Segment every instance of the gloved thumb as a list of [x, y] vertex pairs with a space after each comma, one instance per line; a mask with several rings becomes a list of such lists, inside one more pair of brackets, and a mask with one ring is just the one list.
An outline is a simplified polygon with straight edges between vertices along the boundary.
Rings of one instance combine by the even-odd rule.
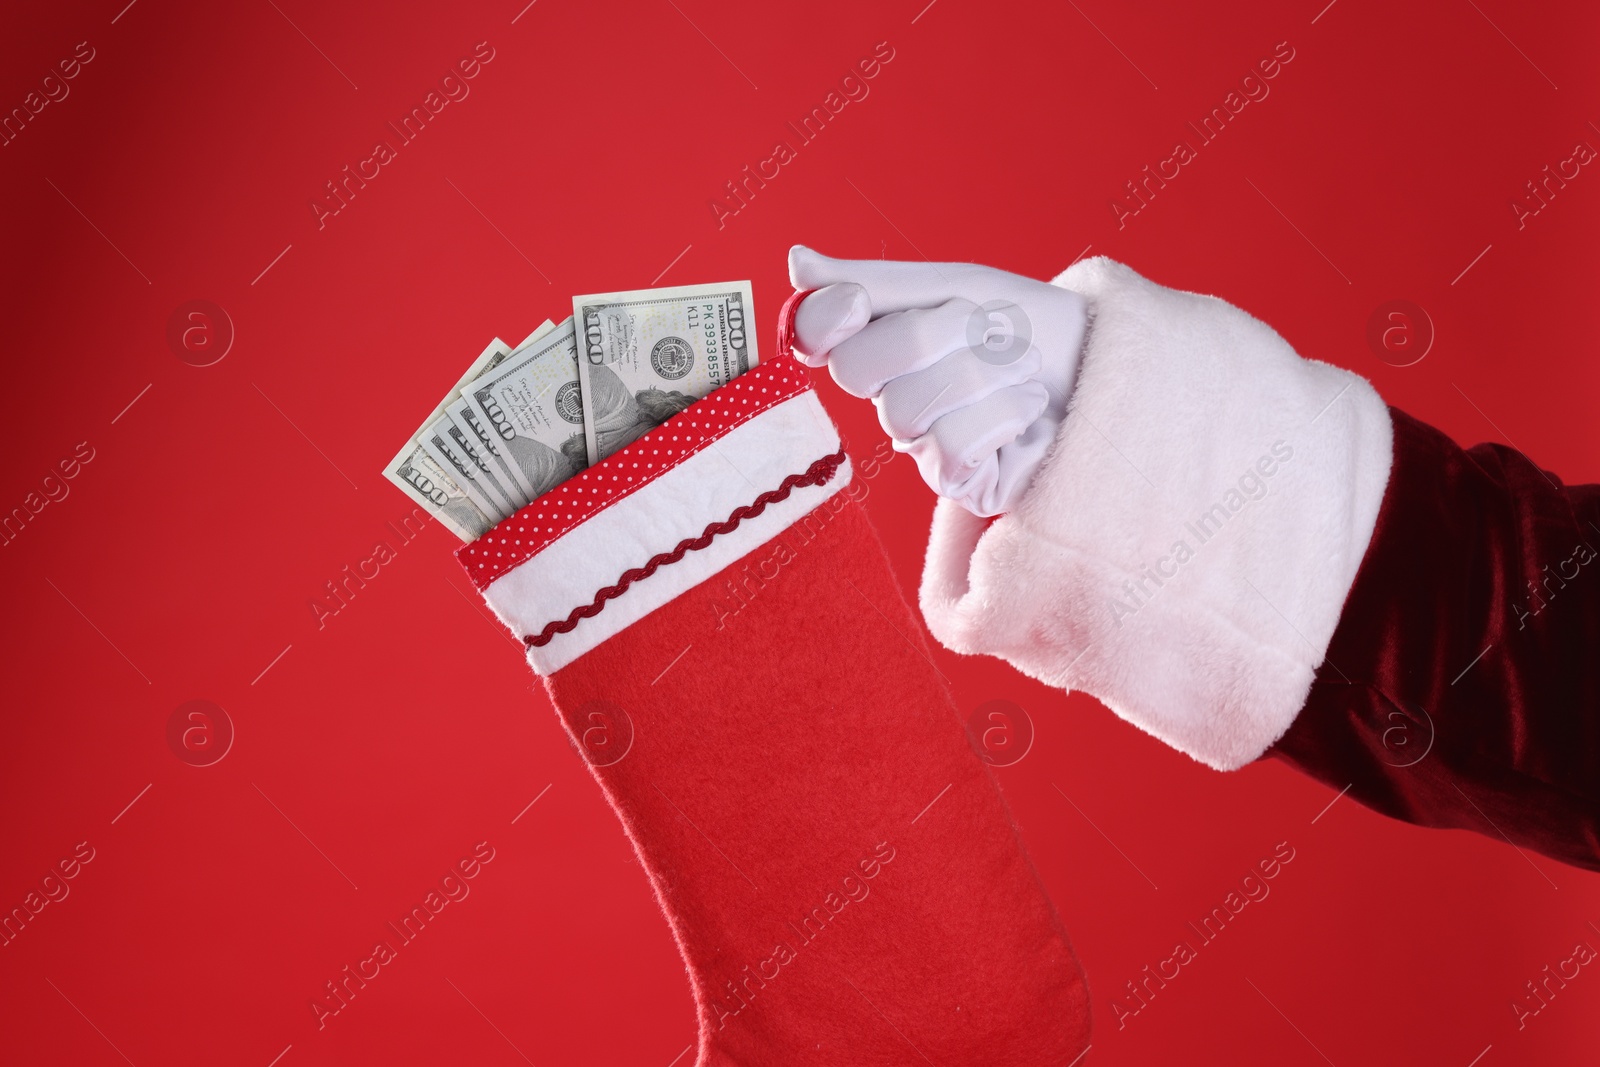
[[867, 291], [861, 286], [850, 281], [822, 287], [804, 299], [796, 310], [794, 348], [796, 358], [808, 366], [816, 367], [824, 365], [831, 350], [864, 327], [870, 319], [871, 309]]
[[971, 293], [957, 292], [957, 281], [973, 268], [969, 265], [902, 261], [833, 259], [802, 245], [794, 245], [789, 252], [789, 271], [792, 285], [798, 290], [815, 289], [841, 282], [856, 282], [867, 290], [872, 315], [877, 316], [910, 309], [935, 307], [956, 296], [972, 297]]

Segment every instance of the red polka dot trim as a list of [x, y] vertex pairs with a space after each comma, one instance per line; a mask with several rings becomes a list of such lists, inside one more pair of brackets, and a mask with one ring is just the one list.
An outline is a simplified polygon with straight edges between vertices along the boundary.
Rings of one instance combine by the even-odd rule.
[[757, 415], [811, 388], [806, 368], [792, 358], [777, 358], [750, 369], [624, 448], [555, 487], [455, 554], [474, 584], [480, 591], [566, 534]]

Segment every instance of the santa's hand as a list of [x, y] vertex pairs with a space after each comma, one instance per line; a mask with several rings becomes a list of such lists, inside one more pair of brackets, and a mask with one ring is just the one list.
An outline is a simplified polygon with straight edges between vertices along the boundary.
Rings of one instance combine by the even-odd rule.
[[796, 356], [812, 367], [827, 364], [837, 383], [853, 395], [872, 399], [896, 449], [913, 456], [925, 481], [939, 494], [984, 517], [1008, 511], [1022, 494], [1056, 436], [1070, 395], [1086, 327], [1086, 304], [1079, 294], [1053, 285], [979, 265], [836, 260], [797, 245], [790, 252], [791, 281], [799, 289], [817, 289], [796, 310]]

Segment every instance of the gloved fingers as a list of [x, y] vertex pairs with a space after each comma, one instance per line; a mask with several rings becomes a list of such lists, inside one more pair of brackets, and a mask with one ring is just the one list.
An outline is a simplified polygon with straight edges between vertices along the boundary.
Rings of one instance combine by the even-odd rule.
[[896, 444], [896, 448], [914, 456], [925, 480], [943, 497], [958, 492], [985, 461], [1002, 447], [1022, 435], [1043, 413], [1048, 403], [1048, 391], [1037, 382], [1024, 382], [998, 391], [973, 404], [949, 413], [935, 421], [928, 432], [906, 445]]
[[[987, 517], [998, 512], [989, 508], [994, 502], [1000, 467], [998, 452], [985, 457], [959, 484], [943, 485], [938, 489], [939, 495], [955, 502], [980, 517]], [[926, 480], [928, 472], [923, 472]]]
[[958, 409], [975, 403], [1002, 389], [1017, 385], [1032, 378], [1041, 370], [1042, 353], [1033, 345], [1018, 359], [998, 366], [968, 347], [948, 354], [929, 367], [893, 378], [885, 384], [876, 400], [881, 425], [891, 437], [909, 441], [925, 434], [936, 420]]
[[969, 295], [961, 292], [963, 279], [970, 278], [974, 265], [902, 261], [833, 259], [800, 245], [794, 245], [788, 254], [791, 283], [799, 290], [818, 288], [844, 282], [855, 282], [867, 289], [873, 317], [914, 308], [934, 307], [958, 295]]
[[828, 360], [832, 375], [841, 388], [857, 397], [875, 398], [890, 380], [930, 366], [949, 354], [968, 346], [967, 330], [977, 307], [969, 301], [957, 297], [930, 309], [913, 309], [882, 315], [833, 347]]
[[950, 489], [946, 495], [972, 513], [983, 518], [1012, 511], [1022, 497], [1059, 431], [1059, 422], [1045, 417], [1037, 419], [1017, 438], [1003, 445], [991, 456], [986, 458], [966, 481]]
[[864, 327], [869, 321], [871, 308], [866, 290], [857, 283], [845, 282], [826, 286], [810, 294], [800, 303], [795, 316], [794, 355], [805, 365], [815, 367], [824, 365], [832, 348]]
[[985, 362], [998, 367], [1020, 359], [1034, 344], [1034, 325], [1027, 312], [1015, 303], [1008, 301], [990, 300], [980, 308], [975, 307], [966, 329], [967, 340], [974, 353]]

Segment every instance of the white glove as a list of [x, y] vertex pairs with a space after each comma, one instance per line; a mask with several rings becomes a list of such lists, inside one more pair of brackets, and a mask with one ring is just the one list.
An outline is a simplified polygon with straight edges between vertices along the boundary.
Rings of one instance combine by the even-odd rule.
[[980, 516], [999, 515], [1015, 506], [1057, 435], [1074, 382], [1087, 325], [1086, 301], [1074, 291], [980, 265], [832, 259], [796, 245], [789, 256], [791, 282], [798, 290], [817, 289], [799, 305], [795, 325], [796, 356], [810, 366], [828, 365], [836, 382], [851, 395], [872, 399], [896, 450], [913, 456], [925, 481], [938, 493]]

